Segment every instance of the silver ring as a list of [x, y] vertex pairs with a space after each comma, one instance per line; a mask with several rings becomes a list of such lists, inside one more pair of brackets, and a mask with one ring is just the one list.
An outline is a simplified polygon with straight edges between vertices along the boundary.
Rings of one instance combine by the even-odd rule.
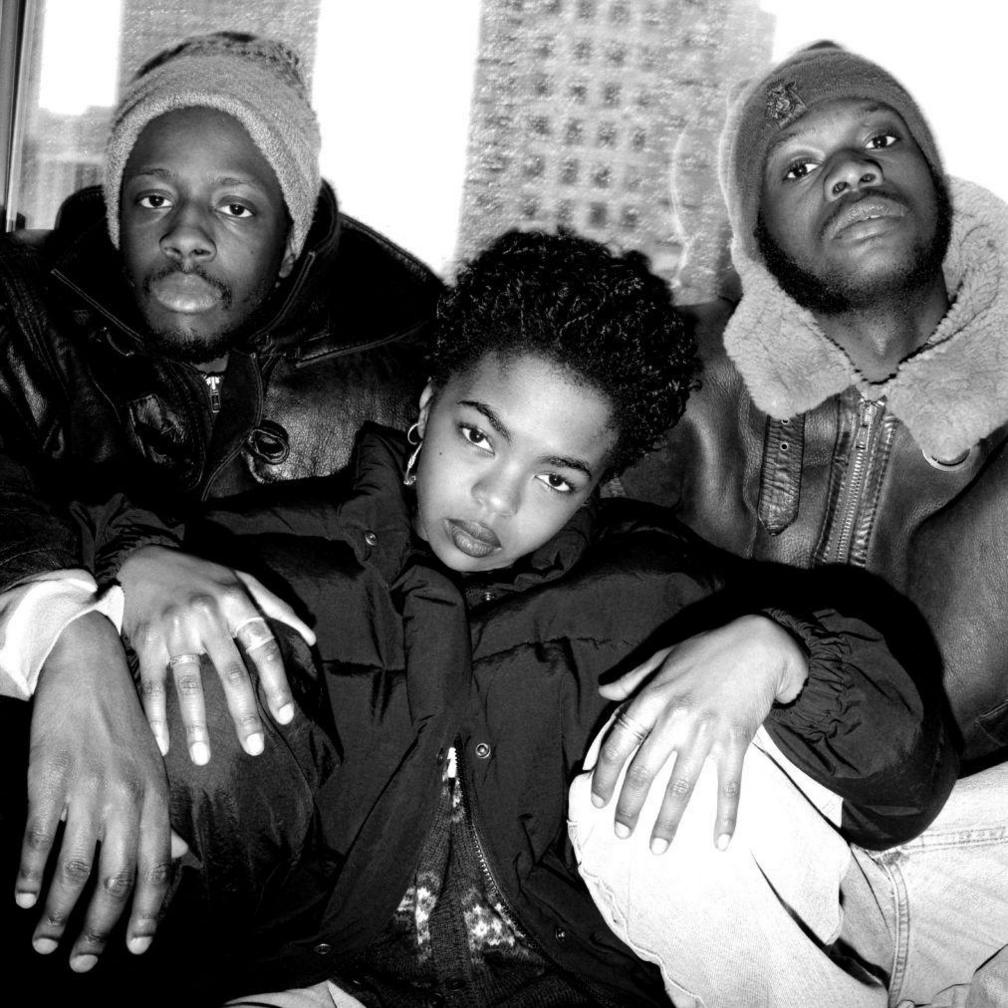
[[[260, 616], [248, 618], [232, 631], [232, 635], [240, 641], [247, 652], [273, 641], [273, 635], [268, 626], [266, 619]], [[250, 633], [248, 628], [261, 623], [261, 629], [257, 627]], [[239, 636], [243, 631], [247, 631], [244, 639]]]
[[266, 624], [266, 619], [263, 617], [258, 615], [256, 616], [248, 617], [232, 630], [232, 636], [236, 637], [243, 629], [251, 624], [258, 623]]
[[182, 665], [194, 664], [199, 664], [201, 657], [201, 653], [185, 653], [173, 656], [170, 656], [167, 663], [168, 667], [173, 670]]
[[615, 724], [626, 731], [639, 741], [643, 741], [650, 733], [650, 729], [646, 728], [637, 722], [627, 714], [625, 710], [621, 710], [616, 719]]

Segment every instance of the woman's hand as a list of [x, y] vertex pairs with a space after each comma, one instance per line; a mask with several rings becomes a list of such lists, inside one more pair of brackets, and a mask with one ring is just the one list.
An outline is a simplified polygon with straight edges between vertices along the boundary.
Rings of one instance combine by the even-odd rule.
[[256, 670], [272, 714], [279, 723], [287, 723], [294, 717], [294, 704], [284, 670], [281, 651], [264, 617], [281, 621], [296, 630], [312, 646], [316, 637], [289, 605], [270, 592], [253, 576], [161, 546], [145, 546], [133, 551], [122, 566], [119, 577], [125, 596], [123, 632], [139, 659], [141, 701], [162, 755], [169, 749], [166, 701], [168, 670], [172, 671], [191, 758], [194, 763], [205, 764], [211, 758], [201, 675], [201, 659], [205, 655], [218, 672], [240, 743], [248, 754], [256, 755], [263, 751], [265, 735], [257, 707], [255, 690], [236, 640]]
[[675, 758], [674, 770], [652, 832], [651, 851], [662, 854], [672, 839], [706, 759], [713, 758], [718, 764], [718, 806], [714, 834], [716, 846], [726, 848], [735, 829], [743, 760], [750, 743], [776, 701], [788, 703], [799, 695], [807, 677], [807, 664], [801, 647], [789, 633], [767, 618], [753, 615], [739, 618], [721, 628], [701, 634], [657, 653], [652, 658], [599, 691], [608, 699], [623, 700], [638, 692], [625, 704], [603, 740], [592, 778], [592, 801], [599, 808], [610, 802], [621, 770], [630, 761], [615, 811], [616, 834], [627, 837], [636, 827], [639, 814], [654, 778], [670, 758]]

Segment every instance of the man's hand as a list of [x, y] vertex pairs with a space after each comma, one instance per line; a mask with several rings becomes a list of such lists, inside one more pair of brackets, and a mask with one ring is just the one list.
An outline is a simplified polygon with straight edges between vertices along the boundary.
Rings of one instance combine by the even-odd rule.
[[764, 616], [747, 616], [658, 652], [652, 658], [599, 691], [609, 699], [625, 700], [647, 679], [632, 700], [625, 704], [602, 743], [592, 778], [592, 802], [599, 808], [609, 803], [624, 764], [631, 759], [615, 809], [616, 834], [627, 837], [636, 827], [639, 814], [654, 777], [672, 756], [675, 760], [674, 770], [652, 833], [651, 850], [662, 854], [672, 839], [707, 757], [715, 759], [718, 767], [718, 808], [714, 834], [717, 847], [726, 848], [735, 829], [744, 754], [775, 701], [789, 702], [799, 695], [808, 673], [803, 651], [790, 634]]
[[210, 751], [200, 667], [201, 655], [206, 654], [220, 677], [239, 740], [247, 753], [257, 755], [263, 751], [265, 733], [257, 709], [255, 690], [235, 641], [241, 644], [247, 658], [253, 663], [264, 689], [270, 711], [279, 723], [287, 723], [294, 717], [294, 704], [284, 671], [280, 649], [263, 617], [279, 620], [294, 628], [311, 646], [316, 638], [290, 607], [251, 576], [171, 549], [150, 545], [133, 551], [121, 567], [119, 579], [125, 594], [123, 632], [138, 656], [143, 708], [162, 754], [169, 748], [166, 703], [168, 669], [174, 677], [191, 760], [198, 765], [208, 763]]
[[23, 908], [33, 907], [42, 895], [43, 875], [56, 840], [61, 818], [65, 824], [44, 909], [32, 938], [36, 952], [53, 952], [63, 935], [69, 917], [95, 867], [97, 846], [97, 884], [70, 956], [71, 968], [81, 973], [91, 968], [134, 893], [125, 937], [130, 950], [139, 954], [149, 947], [168, 884], [170, 863], [168, 791], [163, 764], [140, 707], [118, 632], [104, 616], [92, 612], [66, 626], [42, 669], [33, 703], [28, 778], [28, 814], [14, 899]]

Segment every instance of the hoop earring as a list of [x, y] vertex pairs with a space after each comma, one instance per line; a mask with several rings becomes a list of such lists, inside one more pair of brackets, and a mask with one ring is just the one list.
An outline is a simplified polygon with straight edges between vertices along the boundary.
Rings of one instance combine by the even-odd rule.
[[418, 423], [414, 423], [409, 429], [406, 436], [408, 443], [416, 446], [414, 450], [407, 461], [402, 482], [404, 486], [413, 486], [416, 481], [416, 468], [419, 455], [423, 445], [423, 440], [419, 432], [419, 427]]

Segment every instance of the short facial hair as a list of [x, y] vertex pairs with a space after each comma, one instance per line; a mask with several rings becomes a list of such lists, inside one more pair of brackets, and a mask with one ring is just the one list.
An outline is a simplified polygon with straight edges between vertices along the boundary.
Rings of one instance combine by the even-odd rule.
[[913, 253], [900, 270], [876, 283], [855, 285], [843, 277], [820, 277], [807, 270], [782, 249], [771, 235], [760, 213], [754, 235], [766, 266], [785, 292], [800, 305], [813, 313], [828, 316], [839, 315], [868, 306], [882, 296], [906, 297], [925, 286], [936, 273], [940, 273], [951, 235], [952, 207], [946, 182], [932, 170], [931, 174], [936, 196], [936, 224], [933, 241], [916, 245]]

